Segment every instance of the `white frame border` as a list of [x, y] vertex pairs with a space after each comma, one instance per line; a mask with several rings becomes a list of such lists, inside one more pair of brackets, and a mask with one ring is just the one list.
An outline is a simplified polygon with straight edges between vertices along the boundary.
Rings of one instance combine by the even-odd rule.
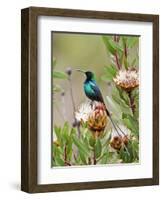
[[[60, 17], [50, 17], [40, 16], [38, 19], [38, 180], [38, 184], [70, 183], [79, 182], [99, 181], [110, 180], [119, 180], [145, 178], [152, 178], [152, 171], [153, 173], [152, 164], [153, 157], [152, 150], [152, 131], [153, 127], [152, 114], [152, 64], [152, 22], [132, 22], [112, 20], [83, 19]], [[78, 32], [118, 34], [137, 35], [141, 35], [140, 50], [140, 56], [143, 51], [143, 56], [140, 57], [140, 81], [141, 85], [140, 92], [140, 107], [141, 111], [140, 116], [140, 121], [145, 118], [146, 124], [145, 126], [140, 123], [141, 139], [140, 138], [141, 146], [141, 163], [136, 165], [131, 164], [119, 165], [108, 165], [92, 167], [71, 167], [51, 168], [51, 31]], [[148, 66], [148, 76], [143, 76], [147, 71]]]

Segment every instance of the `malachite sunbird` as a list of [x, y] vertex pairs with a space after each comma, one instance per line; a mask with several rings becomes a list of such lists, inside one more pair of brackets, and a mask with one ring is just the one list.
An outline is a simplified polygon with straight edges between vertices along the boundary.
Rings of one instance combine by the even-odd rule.
[[110, 119], [111, 122], [114, 128], [119, 135], [119, 130], [123, 135], [124, 133], [118, 125], [118, 124], [115, 123], [112, 118], [109, 112], [106, 107], [104, 100], [102, 96], [102, 94], [95, 80], [95, 77], [93, 72], [89, 71], [84, 71], [79, 69], [76, 71], [79, 71], [85, 74], [86, 76], [86, 78], [84, 82], [84, 91], [86, 95], [91, 101], [95, 101], [103, 103], [105, 107], [106, 111], [107, 114]]
[[82, 70], [78, 69], [80, 70], [76, 70], [82, 72], [86, 75], [86, 80], [84, 82], [84, 91], [86, 95], [91, 101], [95, 101], [103, 103], [106, 109], [106, 112], [109, 117], [110, 115], [110, 114], [106, 107], [105, 103], [104, 102], [104, 98], [103, 100], [102, 94], [95, 80], [95, 78], [94, 73], [90, 71], [86, 71], [86, 72]]

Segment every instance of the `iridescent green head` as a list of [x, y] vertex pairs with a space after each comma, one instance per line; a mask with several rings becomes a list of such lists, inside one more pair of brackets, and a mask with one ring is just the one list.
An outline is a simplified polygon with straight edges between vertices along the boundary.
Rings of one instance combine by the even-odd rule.
[[88, 80], [94, 79], [94, 74], [90, 71], [86, 71], [85, 74]]
[[94, 79], [94, 75], [93, 72], [89, 71], [84, 71], [79, 69], [76, 71], [79, 71], [83, 73], [85, 73], [87, 80], [89, 80]]

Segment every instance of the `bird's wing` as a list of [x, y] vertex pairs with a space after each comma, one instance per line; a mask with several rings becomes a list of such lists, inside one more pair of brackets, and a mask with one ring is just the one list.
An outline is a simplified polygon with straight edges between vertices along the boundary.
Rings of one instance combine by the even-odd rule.
[[91, 87], [94, 92], [96, 97], [95, 98], [96, 101], [104, 102], [101, 92], [98, 86], [95, 81], [91, 81], [90, 84]]

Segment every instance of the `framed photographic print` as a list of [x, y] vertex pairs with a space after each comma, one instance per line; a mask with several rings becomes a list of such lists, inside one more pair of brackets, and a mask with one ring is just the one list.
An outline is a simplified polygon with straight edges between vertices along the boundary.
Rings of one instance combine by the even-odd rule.
[[159, 185], [159, 19], [159, 15], [91, 11], [48, 8], [31, 7], [22, 9], [21, 13], [22, 75], [21, 92], [22, 96], [21, 157], [21, 189], [28, 193], [45, 192], [121, 187]]

